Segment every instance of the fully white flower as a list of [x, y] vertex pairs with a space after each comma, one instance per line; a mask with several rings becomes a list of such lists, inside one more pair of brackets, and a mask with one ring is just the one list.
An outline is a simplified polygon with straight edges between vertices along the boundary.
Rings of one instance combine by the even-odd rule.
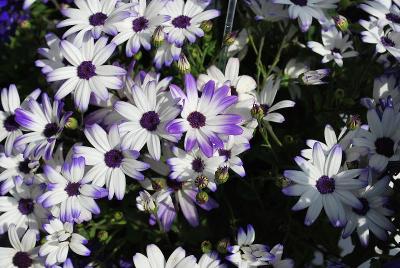
[[335, 9], [339, 0], [323, 0], [325, 1], [317, 0], [272, 0], [272, 3], [280, 4], [289, 5], [288, 10], [290, 19], [298, 19], [298, 22], [301, 29], [303, 32], [307, 32], [312, 23], [313, 18], [317, 19], [321, 23], [327, 22], [327, 17], [325, 12], [330, 9]]
[[133, 261], [136, 268], [189, 268], [187, 267], [195, 268], [199, 268], [196, 262], [196, 258], [192, 255], [185, 257], [186, 253], [184, 249], [180, 247], [176, 249], [170, 256], [167, 261], [159, 248], [156, 245], [152, 244], [147, 246], [146, 250], [147, 256], [140, 253], [136, 253], [133, 257]]
[[73, 232], [73, 224], [69, 222], [63, 223], [58, 219], [56, 218], [50, 220], [49, 223], [44, 225], [43, 227], [48, 234], [46, 238], [47, 241], [40, 247], [39, 252], [39, 256], [47, 258], [45, 262], [47, 266], [51, 266], [56, 264], [65, 262], [67, 258], [69, 250], [70, 249], [77, 254], [83, 256], [89, 256], [91, 252], [85, 245], [89, 241], [79, 234]]
[[256, 16], [255, 19], [258, 20], [264, 20], [274, 22], [286, 19], [288, 18], [288, 13], [284, 6], [281, 5], [273, 2], [272, 0], [265, 0], [261, 1], [255, 0], [246, 0], [246, 2], [249, 6]]
[[128, 11], [123, 11], [130, 6], [125, 4], [121, 5], [117, 9], [116, 6], [118, 0], [75, 0], [74, 3], [79, 8], [66, 8], [62, 10], [62, 14], [68, 18], [57, 24], [57, 27], [64, 27], [73, 26], [64, 33], [63, 37], [64, 39], [72, 35], [75, 35], [74, 39], [74, 43], [80, 46], [85, 38], [92, 37], [96, 39], [100, 38], [103, 32], [112, 35], [116, 35], [116, 30], [114, 26], [114, 23], [123, 19], [129, 15]]
[[283, 250], [284, 246], [280, 244], [276, 244], [270, 251], [270, 252], [274, 257], [274, 259], [269, 262], [272, 267], [275, 268], [293, 268], [294, 266], [294, 261], [291, 259], [283, 259], [282, 261]]
[[350, 35], [346, 34], [343, 37], [343, 33], [332, 27], [327, 30], [322, 30], [321, 37], [322, 35], [322, 44], [314, 41], [309, 41], [306, 45], [310, 48], [315, 52], [323, 56], [322, 63], [326, 63], [334, 60], [341, 68], [343, 65], [343, 59], [357, 56], [358, 52], [353, 49], [353, 43], [350, 39]]
[[87, 127], [84, 132], [87, 139], [93, 147], [81, 146], [75, 146], [74, 151], [76, 156], [80, 156], [85, 158], [86, 165], [92, 166], [83, 179], [93, 179], [93, 184], [102, 187], [104, 184], [108, 190], [108, 198], [110, 199], [115, 195], [117, 199], [122, 200], [125, 194], [126, 184], [125, 174], [137, 180], [143, 180], [144, 176], [140, 172], [148, 168], [148, 164], [136, 160], [139, 156], [138, 152], [133, 150], [129, 150], [129, 144], [125, 144], [121, 141], [121, 137], [117, 125], [113, 125], [109, 131], [108, 136], [105, 130], [95, 123], [94, 125]]
[[121, 89], [123, 85], [120, 77], [126, 74], [125, 69], [112, 65], [103, 65], [110, 57], [116, 48], [116, 44], [112, 43], [107, 45], [108, 38], [103, 37], [96, 41], [95, 43], [93, 37], [83, 40], [82, 48], [66, 40], [61, 41], [60, 45], [62, 53], [70, 65], [64, 67], [58, 68], [47, 74], [47, 82], [61, 81], [65, 81], [60, 87], [54, 97], [59, 100], [71, 93], [74, 94], [75, 105], [79, 110], [83, 112], [87, 110], [90, 98], [92, 92], [102, 100], [106, 100], [110, 97], [107, 89]]
[[360, 8], [376, 18], [376, 23], [381, 29], [388, 25], [394, 30], [399, 33], [400, 29], [400, 11], [399, 7], [390, 0], [372, 0], [368, 1], [363, 2], [365, 3], [360, 4]]
[[131, 92], [133, 99], [133, 103], [119, 101], [115, 103], [114, 108], [125, 120], [118, 126], [123, 137], [123, 143], [130, 144], [131, 149], [139, 151], [147, 144], [148, 151], [154, 159], [160, 159], [161, 151], [161, 145], [160, 140], [165, 139], [177, 143], [182, 135], [176, 134], [169, 134], [166, 130], [166, 125], [178, 116], [180, 112], [180, 108], [176, 104], [169, 92], [158, 94], [158, 90], [156, 87], [156, 83], [154, 80], [141, 87], [133, 85]]
[[218, 257], [218, 253], [214, 251], [212, 252], [203, 254], [199, 260], [198, 264], [199, 268], [227, 268], [227, 265], [222, 263], [221, 264], [221, 260]]
[[343, 238], [350, 236], [355, 229], [363, 246], [367, 246], [368, 244], [370, 233], [371, 232], [377, 237], [382, 240], [386, 240], [388, 237], [387, 231], [394, 232], [396, 229], [394, 225], [387, 217], [392, 215], [393, 211], [389, 210], [386, 206], [387, 200], [386, 196], [389, 191], [389, 184], [390, 180], [389, 177], [385, 177], [370, 187], [369, 186], [358, 193], [357, 196], [363, 205], [361, 209], [348, 209], [347, 212], [348, 221], [343, 231]]
[[274, 256], [270, 253], [268, 247], [264, 245], [260, 244], [254, 244], [255, 237], [255, 233], [254, 229], [252, 225], [247, 225], [247, 232], [241, 228], [238, 230], [237, 241], [237, 245], [231, 245], [228, 247], [228, 251], [233, 254], [228, 256], [225, 258], [235, 265], [240, 268], [249, 268], [268, 265], [269, 261], [273, 260]]
[[176, 46], [181, 47], [187, 38], [189, 42], [194, 43], [197, 37], [203, 37], [204, 33], [200, 26], [203, 21], [209, 20], [219, 16], [221, 12], [215, 9], [203, 10], [210, 4], [211, 0], [190, 0], [185, 2], [184, 0], [175, 0], [173, 1], [168, 1], [162, 13], [162, 14], [170, 16], [170, 21], [166, 22], [164, 28], [165, 33], [167, 33], [167, 39], [169, 43], [174, 43]]
[[142, 45], [146, 50], [150, 50], [153, 33], [157, 27], [169, 20], [169, 16], [161, 15], [160, 12], [164, 7], [166, 2], [163, 0], [151, 0], [147, 6], [146, 0], [132, 0], [130, 1], [137, 4], [133, 9], [131, 16], [114, 24], [119, 33], [113, 40], [113, 42], [119, 45], [127, 41], [126, 48], [126, 56], [131, 57], [139, 51]]
[[28, 229], [34, 230], [38, 233], [43, 222], [47, 219], [48, 215], [47, 211], [42, 206], [35, 201], [44, 191], [43, 187], [39, 185], [32, 185], [28, 186], [24, 184], [21, 184], [10, 190], [11, 196], [0, 196], [0, 211], [3, 213], [0, 217], [0, 234], [6, 233], [10, 224], [15, 223], [17, 228], [17, 231], [20, 236]]
[[79, 222], [91, 219], [91, 214], [100, 214], [100, 209], [94, 200], [102, 197], [107, 196], [107, 191], [99, 186], [93, 185], [91, 183], [92, 178], [85, 177], [83, 180], [85, 165], [85, 160], [82, 156], [77, 158], [73, 158], [71, 162], [65, 162], [62, 169], [61, 173], [57, 171], [48, 165], [44, 166], [44, 172], [49, 182], [47, 186], [47, 191], [38, 198], [38, 202], [42, 204], [44, 208], [50, 208], [54, 206], [59, 206], [60, 212], [59, 218], [64, 222], [67, 221], [72, 222], [74, 221]]
[[361, 174], [362, 169], [356, 169], [340, 171], [343, 153], [340, 145], [334, 145], [326, 156], [323, 150], [321, 144], [317, 142], [313, 148], [313, 161], [308, 161], [301, 157], [296, 157], [295, 161], [302, 171], [292, 170], [286, 170], [283, 175], [294, 183], [283, 189], [284, 194], [292, 196], [301, 196], [299, 200], [292, 209], [297, 210], [308, 208], [307, 214], [305, 220], [305, 225], [311, 225], [319, 215], [323, 207], [332, 225], [337, 227], [346, 225], [347, 219], [343, 205], [348, 205], [355, 208], [362, 209], [362, 204], [355, 196], [351, 190], [357, 190], [365, 186], [365, 182], [359, 179], [354, 179]]
[[22, 241], [17, 233], [17, 228], [15, 224], [11, 224], [8, 231], [8, 235], [10, 243], [12, 248], [0, 247], [0, 266], [4, 268], [24, 267], [41, 268], [45, 267], [43, 262], [38, 256], [38, 252], [39, 248], [35, 247], [37, 238], [37, 233], [33, 230], [29, 229], [23, 234]]
[[399, 145], [400, 139], [400, 129], [397, 127], [400, 123], [400, 113], [393, 110], [393, 107], [388, 106], [384, 108], [383, 114], [379, 116], [375, 109], [368, 110], [367, 116], [369, 131], [365, 130], [361, 131], [358, 136], [353, 139], [354, 146], [364, 148], [368, 150], [369, 160], [369, 166], [379, 172], [384, 171], [390, 161], [396, 161], [400, 160], [400, 149]]

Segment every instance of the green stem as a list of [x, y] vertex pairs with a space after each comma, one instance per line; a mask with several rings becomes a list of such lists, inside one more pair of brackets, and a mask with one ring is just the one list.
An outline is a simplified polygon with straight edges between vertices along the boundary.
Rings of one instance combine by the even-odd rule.
[[281, 141], [279, 139], [276, 135], [272, 128], [272, 126], [267, 122], [266, 121], [265, 126], [268, 132], [277, 145], [281, 147], [282, 145]]

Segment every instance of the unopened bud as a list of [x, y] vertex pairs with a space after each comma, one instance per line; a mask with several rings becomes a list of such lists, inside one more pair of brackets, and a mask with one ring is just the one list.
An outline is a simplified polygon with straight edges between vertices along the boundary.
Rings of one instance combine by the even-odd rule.
[[165, 39], [165, 34], [162, 26], [158, 26], [155, 30], [152, 39], [153, 45], [156, 47], [160, 47], [163, 43]]
[[212, 30], [213, 26], [213, 22], [210, 20], [206, 20], [208, 21], [203, 21], [200, 26], [201, 29], [206, 33], [210, 32]]
[[117, 222], [118, 221], [122, 220], [124, 216], [122, 212], [118, 211], [114, 213], [114, 218]]
[[202, 191], [201, 191], [197, 193], [196, 197], [196, 201], [200, 204], [204, 204], [208, 202], [209, 197], [207, 193], [208, 192]]
[[228, 46], [232, 45], [236, 40], [238, 35], [238, 33], [239, 32], [235, 31], [233, 32], [232, 32], [228, 34], [224, 37], [223, 43]]
[[360, 127], [361, 123], [361, 119], [359, 115], [350, 115], [348, 119], [347, 120], [346, 125], [349, 130], [354, 130]]
[[166, 183], [165, 180], [161, 179], [153, 179], [151, 182], [153, 190], [155, 191], [159, 191], [165, 188], [166, 187]]
[[253, 104], [253, 106], [251, 110], [251, 113], [252, 117], [258, 120], [259, 120], [263, 119], [264, 115], [264, 111], [261, 106], [257, 104]]
[[208, 185], [209, 181], [207, 177], [203, 175], [199, 175], [201, 176], [196, 177], [195, 182], [195, 184], [200, 190], [206, 188]]
[[21, 28], [24, 29], [30, 29], [31, 27], [31, 22], [30, 24], [29, 20], [23, 20], [20, 24]]
[[308, 71], [299, 76], [300, 83], [304, 84], [305, 85], [317, 85], [326, 84], [326, 82], [322, 80], [329, 76], [330, 72], [330, 70], [328, 69], [317, 69], [319, 70], [314, 70]]
[[229, 178], [229, 174], [228, 167], [224, 166], [225, 167], [219, 167], [215, 173], [215, 180], [217, 184], [221, 184], [226, 183]]
[[338, 15], [333, 17], [336, 27], [340, 30], [344, 32], [348, 30], [349, 24], [347, 18], [341, 15]]
[[106, 230], [102, 230], [98, 232], [97, 237], [101, 242], [105, 242], [109, 237], [108, 232]]
[[212, 250], [212, 243], [210, 241], [206, 240], [207, 241], [203, 241], [201, 244], [201, 249], [203, 253], [210, 253]]
[[77, 119], [73, 118], [75, 117], [70, 117], [67, 121], [65, 125], [66, 128], [69, 129], [73, 130], [77, 129], [79, 125]]
[[184, 54], [181, 54], [178, 61], [177, 65], [178, 69], [182, 74], [186, 74], [190, 72], [191, 70], [191, 66], [188, 60]]
[[230, 242], [228, 238], [225, 238], [218, 241], [217, 246], [217, 251], [222, 254], [226, 254], [227, 253], [227, 249], [229, 245]]

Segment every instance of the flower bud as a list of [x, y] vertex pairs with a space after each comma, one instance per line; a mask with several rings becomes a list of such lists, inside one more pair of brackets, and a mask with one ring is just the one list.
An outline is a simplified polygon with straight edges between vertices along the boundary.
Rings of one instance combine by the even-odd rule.
[[201, 29], [206, 33], [210, 32], [212, 30], [213, 26], [213, 22], [210, 20], [206, 20], [208, 21], [203, 21], [200, 26]]
[[361, 119], [359, 115], [350, 115], [348, 119], [347, 120], [346, 125], [349, 130], [354, 130], [360, 127], [361, 123]]
[[217, 246], [217, 251], [222, 254], [226, 254], [227, 253], [227, 249], [230, 243], [230, 242], [228, 238], [225, 238], [218, 241]]
[[201, 249], [203, 253], [210, 253], [212, 250], [212, 243], [210, 241], [206, 240], [207, 241], [203, 241], [201, 244]]
[[231, 45], [236, 41], [238, 34], [238, 32], [236, 31], [230, 33], [225, 36], [223, 41], [224, 45], [230, 46]]
[[259, 120], [263, 119], [264, 115], [264, 111], [261, 106], [257, 104], [253, 104], [253, 106], [251, 110], [251, 113], [252, 117], [258, 120]]
[[161, 179], [153, 179], [151, 182], [153, 190], [158, 191], [159, 191], [165, 188], [166, 187], [166, 183], [165, 180]]
[[204, 204], [208, 202], [209, 197], [207, 193], [208, 192], [202, 191], [201, 191], [197, 193], [196, 197], [196, 201], [200, 204]]
[[347, 18], [341, 15], [338, 15], [333, 17], [336, 27], [340, 30], [344, 32], [348, 30], [349, 24]]
[[152, 42], [155, 47], [160, 47], [163, 43], [165, 39], [165, 34], [162, 26], [158, 26], [155, 30], [153, 35], [152, 38]]
[[102, 230], [98, 232], [97, 237], [100, 240], [98, 241], [105, 242], [109, 237], [108, 232], [106, 230]]
[[178, 69], [182, 74], [186, 74], [190, 72], [191, 70], [191, 66], [188, 60], [184, 54], [181, 54], [178, 61], [177, 65]]
[[114, 218], [117, 222], [118, 221], [122, 220], [124, 216], [122, 212], [118, 211], [114, 213]]
[[225, 167], [219, 167], [215, 173], [215, 180], [217, 184], [222, 184], [226, 182], [229, 178], [229, 176], [228, 167], [224, 166]]
[[209, 181], [207, 177], [203, 175], [199, 175], [195, 180], [195, 184], [200, 190], [206, 188], [208, 185]]
[[326, 84], [326, 82], [322, 80], [325, 78], [330, 74], [330, 70], [328, 69], [319, 69], [317, 70], [311, 70], [306, 72], [299, 76], [300, 83], [304, 84], [305, 85], [317, 85]]
[[29, 29], [31, 28], [31, 24], [29, 20], [24, 20], [20, 22], [20, 27], [23, 29]]
[[65, 125], [66, 128], [69, 129], [73, 130], [77, 129], [79, 125], [77, 119], [73, 117], [70, 117], [67, 121]]

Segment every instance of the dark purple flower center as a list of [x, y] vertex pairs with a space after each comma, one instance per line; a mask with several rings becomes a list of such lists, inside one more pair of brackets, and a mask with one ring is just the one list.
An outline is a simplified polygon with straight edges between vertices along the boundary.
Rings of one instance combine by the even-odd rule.
[[18, 166], [18, 170], [23, 173], [25, 174], [29, 174], [31, 172], [31, 168], [29, 167], [30, 161], [29, 159], [24, 159], [23, 161], [19, 162]]
[[192, 128], [200, 128], [204, 126], [205, 126], [206, 121], [206, 117], [201, 113], [196, 111], [193, 112], [188, 115], [187, 120], [190, 124]]
[[179, 180], [167, 179], [167, 186], [175, 191], [178, 191], [182, 189], [183, 183], [184, 182], [177, 181]]
[[383, 155], [389, 158], [393, 156], [394, 152], [394, 142], [391, 138], [385, 137], [380, 137], [382, 138], [378, 138], [375, 142], [376, 152], [381, 155]]
[[5, 129], [9, 132], [11, 132], [19, 129], [19, 125], [15, 120], [15, 115], [13, 114], [11, 115], [9, 115], [4, 121], [3, 125]]
[[111, 168], [115, 168], [120, 167], [121, 164], [124, 157], [121, 151], [114, 149], [105, 154], [105, 156], [104, 160], [107, 166]]
[[154, 111], [150, 111], [143, 114], [141, 119], [140, 120], [140, 124], [141, 126], [149, 131], [155, 131], [160, 123], [159, 115]]
[[18, 205], [18, 209], [23, 215], [27, 215], [32, 213], [34, 209], [34, 203], [32, 199], [20, 199]]
[[195, 158], [192, 162], [192, 168], [195, 172], [199, 173], [203, 172], [205, 168], [204, 161], [200, 158]]
[[105, 22], [107, 18], [107, 15], [101, 12], [99, 12], [94, 14], [89, 17], [89, 23], [93, 26], [99, 26], [104, 25]]
[[145, 17], [141, 17], [134, 19], [132, 22], [132, 28], [135, 32], [139, 32], [148, 28], [149, 22]]
[[336, 53], [340, 54], [341, 52], [342, 51], [338, 48], [334, 48], [330, 51], [332, 51], [332, 53]]
[[364, 206], [360, 209], [353, 208], [353, 211], [357, 214], [362, 216], [366, 215], [370, 208], [368, 200], [365, 198], [359, 198], [359, 200], [362, 204]]
[[48, 123], [45, 127], [43, 134], [46, 138], [50, 138], [54, 136], [58, 133], [60, 129], [56, 123]]
[[75, 196], [79, 195], [79, 189], [81, 185], [80, 183], [76, 182], [74, 183], [68, 183], [68, 184], [65, 189], [66, 193], [67, 191], [68, 196]]
[[265, 116], [266, 115], [267, 115], [270, 108], [271, 107], [267, 104], [261, 104], [260, 106]]
[[219, 149], [218, 152], [220, 156], [225, 156], [227, 161], [229, 159], [231, 158], [231, 151], [229, 150], [223, 149]]
[[230, 86], [231, 95], [234, 96], [238, 96], [238, 93], [236, 87], [232, 86]]
[[15, 254], [12, 260], [12, 261], [14, 265], [15, 266], [19, 268], [28, 268], [32, 266], [33, 261], [30, 257], [28, 253], [19, 251]]
[[306, 0], [290, 0], [293, 4], [301, 6], [306, 6], [308, 1]]
[[186, 28], [191, 25], [191, 18], [187, 16], [183, 15], [180, 15], [172, 20], [172, 24], [177, 28], [182, 28], [182, 29]]
[[389, 38], [390, 37], [384, 36], [382, 37], [381, 38], [381, 43], [385, 46], [390, 47], [394, 47], [395, 45], [394, 41]]
[[392, 22], [396, 23], [400, 23], [400, 16], [396, 14], [392, 13], [388, 13], [387, 15], [386, 13], [386, 19]]
[[335, 181], [334, 179], [324, 175], [318, 179], [316, 183], [316, 187], [321, 194], [326, 194], [333, 193], [335, 189]]
[[91, 61], [84, 61], [78, 66], [77, 70], [77, 74], [80, 79], [84, 79], [88, 80], [92, 77], [96, 75], [95, 70], [96, 72], [96, 68], [95, 65], [93, 65]]

